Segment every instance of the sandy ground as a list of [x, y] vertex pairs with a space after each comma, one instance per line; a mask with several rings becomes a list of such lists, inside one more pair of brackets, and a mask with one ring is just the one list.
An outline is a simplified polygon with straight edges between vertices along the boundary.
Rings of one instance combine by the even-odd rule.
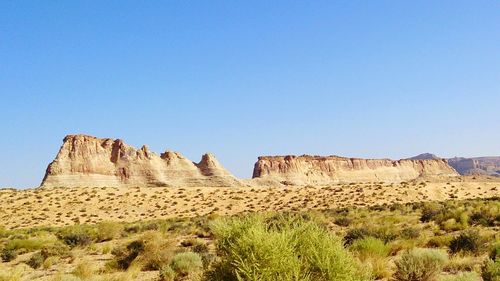
[[79, 223], [96, 223], [102, 221], [122, 221], [131, 222], [135, 221], [177, 217], [190, 217], [215, 213], [221, 215], [230, 215], [245, 212], [274, 211], [294, 211], [314, 209], [328, 209], [353, 206], [367, 206], [371, 205], [453, 199], [485, 198], [500, 195], [500, 179], [488, 177], [459, 177], [436, 181], [416, 181], [408, 183], [391, 184], [385, 183], [355, 183], [324, 186], [282, 187], [196, 188], [149, 188], [143, 187], [125, 188], [43, 188], [24, 190], [0, 189], [0, 224], [9, 229], [22, 228], [37, 226], [61, 226]]

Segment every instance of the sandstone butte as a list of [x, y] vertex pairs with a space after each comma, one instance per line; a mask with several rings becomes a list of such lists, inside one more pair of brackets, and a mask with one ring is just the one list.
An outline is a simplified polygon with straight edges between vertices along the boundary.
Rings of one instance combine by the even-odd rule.
[[41, 185], [43, 187], [110, 187], [133, 186], [184, 186], [188, 187], [195, 186], [201, 187], [208, 186], [241, 186], [240, 182], [225, 169], [221, 165], [212, 154], [205, 154], [199, 163], [194, 163], [177, 152], [167, 151], [159, 155], [152, 152], [144, 145], [139, 150], [126, 144], [121, 139], [100, 138], [84, 135], [69, 135], [64, 138], [63, 143], [55, 159], [48, 167]]
[[67, 135], [55, 159], [48, 167], [41, 187], [122, 187], [145, 186], [210, 187], [221, 187], [257, 185], [278, 185], [282, 184], [303, 185], [311, 184], [324, 185], [342, 182], [399, 182], [421, 178], [446, 177], [460, 175], [443, 159], [417, 160], [362, 159], [333, 156], [260, 156], [254, 166], [253, 179], [249, 181], [238, 180], [222, 166], [212, 154], [205, 154], [199, 163], [193, 162], [176, 152], [167, 151], [158, 156], [146, 146], [137, 149], [126, 144], [121, 139], [100, 138], [84, 135]]
[[314, 156], [305, 155], [301, 156], [267, 156], [259, 157], [254, 167], [253, 178], [259, 178], [263, 179], [267, 178], [293, 185], [301, 185], [312, 184], [323, 185], [341, 182], [399, 182], [413, 180], [419, 178], [441, 178], [460, 175], [447, 163], [445, 159], [414, 160], [404, 159], [400, 160], [378, 159], [370, 159], [348, 158], [336, 156]]

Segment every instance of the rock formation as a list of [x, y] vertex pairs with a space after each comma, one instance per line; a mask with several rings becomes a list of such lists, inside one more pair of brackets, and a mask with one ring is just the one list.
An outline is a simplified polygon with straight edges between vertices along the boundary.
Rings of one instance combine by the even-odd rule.
[[125, 144], [121, 139], [100, 138], [84, 135], [69, 135], [64, 138], [63, 143], [55, 159], [48, 167], [41, 186], [46, 187], [81, 187], [165, 186], [194, 187], [243, 186], [254, 185], [273, 185], [280, 183], [295, 185], [325, 185], [334, 183], [357, 182], [398, 182], [419, 179], [424, 179], [474, 174], [500, 175], [500, 157], [457, 158], [443, 159], [428, 153], [422, 154], [412, 158], [398, 160], [349, 158], [334, 156], [261, 156], [255, 164], [252, 180], [238, 180], [225, 169], [212, 154], [205, 154], [199, 163], [194, 163], [177, 152], [167, 151], [158, 156], [145, 145], [138, 149]]
[[483, 175], [500, 176], [500, 157], [478, 157], [470, 158], [456, 157], [448, 159], [448, 163], [454, 168], [462, 175]]
[[[479, 175], [500, 176], [500, 157], [474, 157], [470, 158], [460, 157], [455, 157], [447, 159], [449, 165], [453, 167], [459, 174], [464, 175]], [[408, 159], [418, 159], [422, 160], [427, 159], [441, 159], [433, 154], [425, 153]]]
[[427, 160], [438, 159], [442, 159], [434, 154], [428, 153], [423, 153], [418, 155], [407, 159], [412, 160]]
[[122, 140], [106, 138], [103, 139], [85, 135], [69, 135], [64, 138], [63, 143], [55, 159], [48, 167], [41, 186], [45, 187], [56, 186], [68, 187], [89, 186], [183, 186], [187, 187], [194, 186], [238, 186], [242, 184], [220, 165], [213, 155], [205, 153], [199, 163], [194, 163], [180, 154], [172, 151], [167, 151], [159, 156], [153, 152], [146, 146], [136, 149], [126, 144]]
[[442, 159], [422, 160], [411, 160], [405, 159], [396, 161], [387, 159], [370, 159], [348, 158], [333, 156], [312, 156], [304, 155], [302, 156], [269, 156], [259, 157], [254, 167], [253, 178], [266, 179], [273, 179], [283, 183], [296, 185], [315, 184], [321, 185], [342, 182], [398, 182], [411, 180], [419, 178], [438, 177], [458, 176], [458, 174], [453, 168], [448, 165], [446, 160]]

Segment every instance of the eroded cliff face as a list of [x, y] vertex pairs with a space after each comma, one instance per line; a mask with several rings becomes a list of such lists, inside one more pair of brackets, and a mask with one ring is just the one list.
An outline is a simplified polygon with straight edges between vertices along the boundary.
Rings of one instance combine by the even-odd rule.
[[85, 135], [69, 135], [64, 138], [63, 143], [55, 159], [48, 167], [42, 183], [42, 187], [55, 186], [69, 187], [88, 186], [114, 186], [118, 187], [125, 186], [235, 186], [242, 185], [239, 181], [220, 165], [213, 155], [209, 154], [204, 155], [199, 163], [194, 163], [180, 154], [172, 151], [167, 151], [158, 156], [146, 146], [136, 149], [126, 144], [122, 140], [106, 138], [103, 139]]
[[406, 160], [372, 159], [347, 158], [335, 156], [312, 156], [304, 155], [302, 156], [269, 156], [259, 157], [254, 167], [253, 178], [270, 179], [295, 185], [316, 184], [322, 185], [343, 182], [398, 182], [411, 180], [419, 178], [434, 177], [447, 177], [460, 175], [443, 159], [421, 160]]
[[500, 176], [500, 157], [478, 157], [470, 158], [457, 157], [448, 159], [449, 164], [462, 175], [481, 175]]

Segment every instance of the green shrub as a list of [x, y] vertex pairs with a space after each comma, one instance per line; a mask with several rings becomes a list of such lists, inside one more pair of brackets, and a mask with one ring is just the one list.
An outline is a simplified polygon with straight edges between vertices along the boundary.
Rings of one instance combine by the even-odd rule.
[[313, 222], [299, 217], [281, 216], [275, 216], [270, 219], [259, 215], [253, 215], [241, 218], [219, 220], [212, 224], [212, 230], [217, 240], [217, 251], [221, 259], [206, 274], [206, 280], [260, 280], [264, 281], [277, 280], [313, 280], [324, 281], [328, 280], [345, 281], [354, 281], [367, 280], [370, 272], [363, 272], [348, 251], [343, 248], [341, 240]]
[[112, 254], [115, 256], [116, 266], [121, 269], [128, 269], [131, 264], [144, 249], [144, 245], [143, 241], [137, 240], [138, 241], [133, 241], [130, 243], [125, 247], [118, 247], [112, 250]]
[[399, 239], [386, 244], [390, 247], [390, 251], [389, 255], [394, 256], [398, 254], [400, 252], [410, 250], [414, 248], [422, 246], [418, 239]]
[[160, 268], [159, 273], [159, 277], [160, 281], [174, 281], [176, 276], [176, 274], [174, 270], [169, 266], [164, 266]]
[[44, 259], [40, 252], [35, 252], [26, 263], [27, 264], [31, 267], [31, 268], [36, 269], [40, 268], [43, 263]]
[[132, 252], [140, 253], [144, 251], [145, 246], [145, 242], [144, 239], [140, 239], [131, 242], [127, 245], [126, 249]]
[[83, 226], [75, 225], [76, 226], [67, 227], [62, 230], [58, 233], [58, 237], [66, 244], [71, 247], [82, 246], [86, 246], [93, 242], [96, 235], [92, 229]]
[[38, 250], [45, 246], [45, 245], [50, 244], [56, 242], [56, 241], [55, 237], [31, 237], [33, 238], [21, 239], [15, 239], [9, 240], [5, 246], [5, 249], [12, 250], [22, 250], [25, 252], [29, 252]]
[[173, 254], [174, 248], [171, 242], [163, 237], [160, 232], [156, 231], [146, 231], [141, 238], [143, 242], [144, 246], [144, 250], [140, 258], [142, 264], [145, 270], [158, 270], [162, 267], [168, 265], [170, 261]]
[[343, 239], [344, 240], [344, 244], [347, 246], [351, 245], [355, 240], [362, 239], [371, 235], [371, 233], [365, 228], [355, 228], [348, 230]]
[[2, 249], [1, 253], [0, 254], [1, 258], [3, 262], [9, 262], [13, 260], [17, 257], [17, 253], [16, 250], [12, 249]]
[[34, 253], [26, 263], [31, 267], [35, 269], [39, 268], [47, 258], [55, 256], [60, 257], [67, 257], [71, 255], [69, 247], [59, 242], [52, 243], [46, 244], [42, 246], [39, 252]]
[[337, 225], [345, 227], [349, 226], [352, 222], [352, 219], [348, 217], [345, 216], [341, 216], [343, 217], [336, 218], [334, 222]]
[[430, 203], [425, 203], [422, 208], [422, 214], [420, 220], [423, 222], [428, 222], [432, 220], [434, 220], [439, 216], [444, 215], [442, 214], [446, 211], [445, 210], [444, 206], [439, 203], [435, 203], [434, 202]]
[[500, 258], [495, 261], [488, 259], [485, 263], [482, 268], [482, 275], [481, 275], [484, 281], [500, 281]]
[[490, 254], [489, 255], [490, 259], [495, 260], [500, 259], [500, 241], [496, 242], [491, 246]]
[[447, 220], [442, 222], [441, 225], [441, 229], [442, 229], [448, 232], [456, 231], [465, 229], [468, 226], [461, 223], [462, 222], [457, 222], [455, 218], [451, 218]]
[[448, 231], [453, 231], [465, 229], [469, 224], [470, 219], [468, 213], [467, 209], [463, 206], [459, 206], [452, 202], [447, 202], [439, 203], [434, 202], [430, 203], [424, 203], [421, 209], [422, 213], [420, 220], [424, 222], [434, 221], [436, 224], [440, 225], [441, 229]]
[[500, 204], [490, 203], [492, 204], [487, 204], [479, 207], [479, 210], [476, 209], [471, 215], [470, 218], [473, 224], [481, 225], [487, 227], [489, 227], [494, 226], [500, 222]]
[[203, 266], [202, 260], [200, 256], [196, 253], [190, 252], [182, 252], [184, 253], [179, 253], [173, 256], [171, 261], [170, 266], [178, 275], [182, 276], [186, 276], [191, 274], [195, 274], [201, 270]]
[[407, 227], [403, 229], [401, 233], [402, 237], [406, 239], [415, 239], [419, 237], [420, 235], [420, 230], [417, 228], [411, 227]]
[[125, 247], [118, 247], [113, 249], [112, 253], [115, 257], [116, 266], [121, 269], [128, 269], [132, 263], [137, 259], [145, 270], [157, 270], [169, 264], [173, 249], [171, 243], [163, 238], [159, 232], [155, 231], [147, 231], [142, 235], [140, 239], [131, 242]]
[[402, 254], [400, 258], [395, 261], [396, 267], [396, 271], [393, 277], [395, 281], [431, 281], [436, 280], [438, 275], [447, 261], [447, 255], [443, 252], [438, 250], [428, 249], [416, 248]]
[[124, 232], [128, 234], [132, 234], [139, 233], [141, 230], [139, 225], [135, 224], [131, 225], [128, 225], [124, 227]]
[[370, 265], [372, 272], [373, 277], [377, 279], [389, 278], [391, 274], [389, 270], [388, 261], [386, 258], [390, 251], [390, 247], [381, 240], [373, 237], [365, 237], [367, 238], [359, 239], [354, 241], [350, 248], [361, 261], [365, 264]]
[[46, 270], [50, 268], [60, 260], [60, 258], [55, 256], [53, 256], [45, 259], [42, 265], [43, 269]]
[[450, 245], [449, 247], [451, 252], [454, 253], [465, 252], [477, 254], [480, 250], [482, 245], [481, 238], [476, 231], [468, 231], [460, 233], [460, 235], [454, 238], [450, 241]]
[[382, 240], [386, 243], [387, 243], [394, 240], [398, 237], [398, 233], [396, 233], [395, 228], [390, 226], [383, 226], [381, 227], [373, 228], [370, 230], [371, 236]]
[[362, 239], [368, 237], [372, 237], [377, 238], [387, 243], [396, 239], [399, 236], [394, 232], [394, 228], [387, 226], [381, 226], [383, 227], [371, 228], [355, 228], [348, 230], [343, 239], [346, 246], [351, 245], [355, 240]]
[[453, 255], [445, 266], [444, 271], [451, 273], [457, 273], [467, 271], [480, 271], [481, 266], [484, 261], [484, 259], [469, 255]]
[[361, 260], [364, 260], [371, 257], [387, 257], [391, 248], [381, 240], [373, 237], [367, 237], [362, 239], [356, 240], [353, 243], [350, 247], [351, 250], [354, 251]]
[[97, 240], [100, 242], [112, 240], [118, 238], [119, 238], [124, 230], [124, 226], [121, 224], [117, 222], [102, 222], [97, 225]]
[[47, 245], [43, 247], [42, 248], [40, 252], [44, 259], [55, 256], [58, 257], [67, 257], [71, 255], [70, 250], [70, 248], [66, 245], [60, 242], [53, 244]]
[[428, 243], [427, 241], [427, 246], [429, 247], [438, 248], [449, 247], [450, 243], [453, 238], [452, 236], [448, 235], [443, 235], [441, 236], [435, 236], [429, 239]]

